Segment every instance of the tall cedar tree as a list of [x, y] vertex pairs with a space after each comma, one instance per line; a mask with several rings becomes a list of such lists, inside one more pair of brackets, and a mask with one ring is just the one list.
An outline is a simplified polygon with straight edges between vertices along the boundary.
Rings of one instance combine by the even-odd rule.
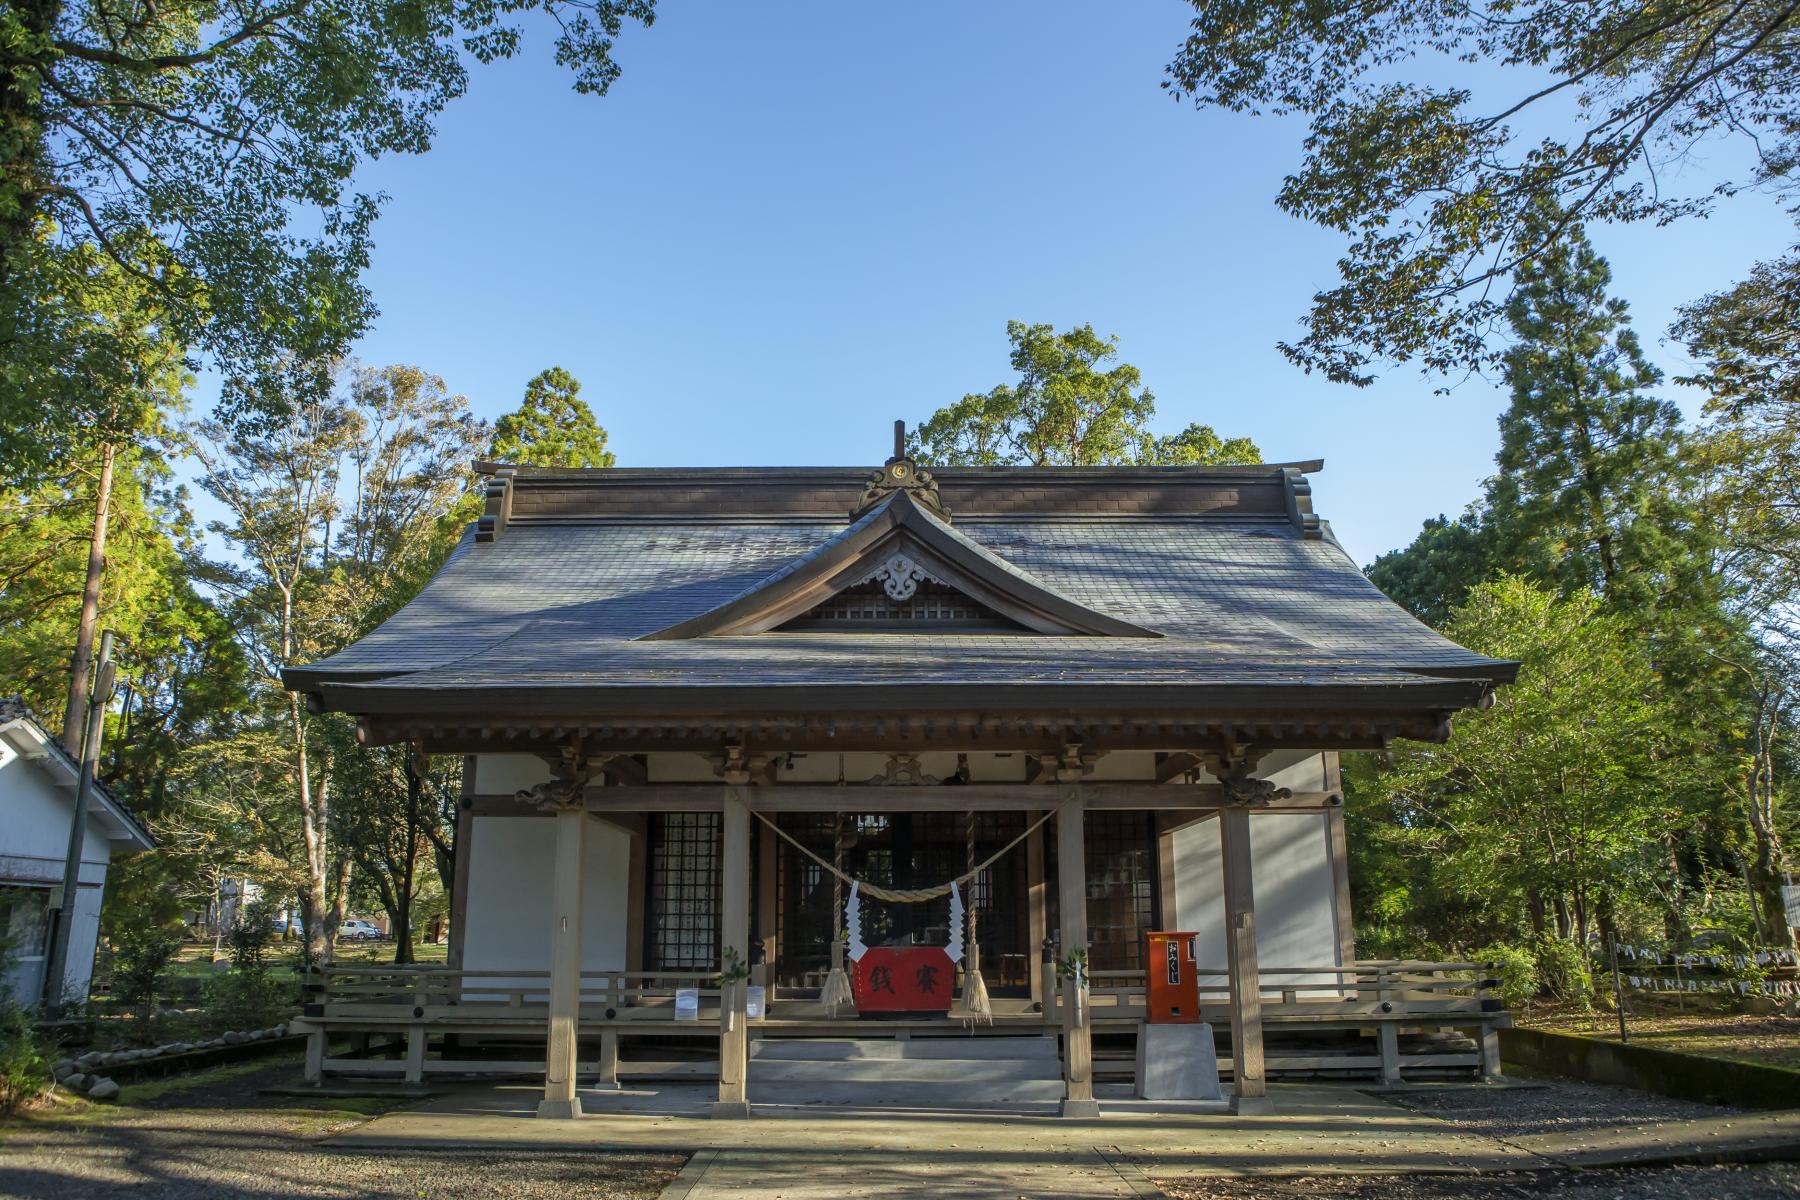
[[616, 458], [607, 448], [608, 434], [579, 395], [581, 383], [562, 367], [551, 367], [529, 381], [520, 409], [497, 420], [488, 456], [495, 461], [508, 464], [565, 467], [612, 467]]

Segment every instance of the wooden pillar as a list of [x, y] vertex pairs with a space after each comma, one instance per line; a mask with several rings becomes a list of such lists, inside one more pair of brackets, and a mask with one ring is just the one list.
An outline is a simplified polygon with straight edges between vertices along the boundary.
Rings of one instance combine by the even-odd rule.
[[[724, 788], [721, 875], [721, 939], [722, 967], [749, 963], [750, 921], [750, 817], [743, 786], [729, 784]], [[720, 1077], [718, 1098], [711, 1115], [724, 1118], [744, 1118], [750, 1115], [747, 1093], [747, 1028], [745, 985], [741, 981], [725, 986], [721, 1000]]]
[[775, 1000], [775, 970], [778, 951], [778, 838], [765, 827], [757, 831], [757, 929], [755, 935], [764, 952], [764, 963], [758, 980], [765, 988], [765, 1007]]
[[[1061, 953], [1065, 961], [1072, 952], [1086, 949], [1088, 941], [1086, 906], [1085, 834], [1085, 803], [1078, 785], [1064, 788], [1065, 795], [1056, 819]], [[1086, 1011], [1086, 981], [1063, 980], [1063, 1020], [1065, 1097], [1061, 1111], [1064, 1117], [1098, 1117], [1092, 1082], [1092, 1014]]]
[[1254, 905], [1253, 871], [1248, 810], [1240, 805], [1220, 810], [1219, 821], [1221, 835], [1233, 1062], [1236, 1080], [1233, 1110], [1240, 1112], [1268, 1111], [1266, 1087]]
[[537, 1111], [539, 1117], [576, 1118], [584, 1115], [576, 1090], [577, 1055], [579, 1024], [584, 860], [589, 818], [579, 804], [560, 807], [554, 817], [555, 854], [552, 949], [545, 1093]]
[[449, 970], [462, 970], [464, 966], [465, 943], [472, 853], [473, 802], [477, 784], [477, 755], [466, 755], [463, 759], [463, 777], [452, 842], [453, 856], [449, 940], [446, 965]]
[[1177, 864], [1174, 827], [1180, 818], [1175, 814], [1161, 813], [1156, 816], [1158, 903], [1160, 929], [1168, 932], [1185, 929], [1180, 919], [1176, 884]]
[[[1054, 993], [1045, 989], [1040, 968], [1040, 956], [1044, 942], [1049, 936], [1047, 921], [1047, 894], [1044, 831], [1041, 825], [1028, 834], [1025, 846], [1028, 895], [1028, 940], [1026, 970], [1030, 981], [1031, 998], [1046, 1014], [1053, 1009]], [[1037, 812], [1026, 812], [1026, 821], [1035, 823], [1042, 814]]]
[[646, 937], [645, 912], [647, 899], [648, 847], [648, 829], [653, 818], [647, 814], [637, 815], [634, 825], [636, 831], [631, 840], [629, 852], [627, 888], [625, 969], [629, 972], [643, 971]]
[[1355, 962], [1354, 927], [1343, 802], [1343, 789], [1339, 754], [1333, 750], [1323, 753], [1326, 791], [1338, 801], [1326, 811], [1329, 842], [1334, 880], [1334, 903], [1340, 959], [1338, 965], [1348, 967]]

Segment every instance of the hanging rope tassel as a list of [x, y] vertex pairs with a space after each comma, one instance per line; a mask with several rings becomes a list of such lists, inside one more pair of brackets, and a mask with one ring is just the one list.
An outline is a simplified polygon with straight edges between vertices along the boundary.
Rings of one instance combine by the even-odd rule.
[[979, 884], [975, 867], [975, 815], [971, 812], [967, 819], [967, 863], [970, 876], [969, 883], [971, 903], [967, 910], [967, 957], [964, 967], [963, 1006], [970, 1019], [984, 1023], [992, 1023], [992, 1006], [986, 985], [981, 973], [978, 933]]
[[833, 930], [830, 951], [831, 967], [821, 993], [821, 1001], [829, 1017], [836, 1018], [841, 1010], [847, 1008], [854, 1013], [854, 997], [844, 965], [845, 950], [842, 869], [843, 846], [841, 813], [834, 817], [834, 865], [832, 898]]

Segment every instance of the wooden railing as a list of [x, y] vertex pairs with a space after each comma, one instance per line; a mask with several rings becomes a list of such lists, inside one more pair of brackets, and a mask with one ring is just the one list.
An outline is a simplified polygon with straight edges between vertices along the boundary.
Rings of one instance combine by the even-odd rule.
[[[436, 966], [326, 967], [311, 986], [313, 1016], [357, 1015], [369, 1009], [387, 1012], [404, 1005], [426, 1010], [454, 1010], [455, 1016], [547, 1005], [550, 976], [546, 971], [456, 970]], [[675, 993], [679, 989], [696, 989], [703, 1013], [710, 1008], [712, 1021], [717, 1022], [720, 992], [715, 970], [695, 972], [598, 971], [581, 973], [580, 1001], [584, 1009], [601, 1008], [616, 1014], [616, 1019], [673, 1019]]]
[[[1394, 960], [1324, 967], [1269, 966], [1258, 969], [1265, 1019], [1301, 1021], [1343, 1018], [1392, 1019], [1400, 1015], [1421, 1018], [1499, 1013], [1502, 1007], [1492, 994], [1499, 981], [1497, 964], [1411, 961]], [[1142, 1019], [1146, 992], [1144, 970], [1091, 972], [1089, 1005], [1096, 1020]], [[1202, 1010], [1229, 1006], [1229, 982], [1224, 968], [1202, 968], [1197, 974]], [[1046, 1010], [1061, 1003], [1061, 988], [1054, 985], [1053, 967], [1046, 973]]]

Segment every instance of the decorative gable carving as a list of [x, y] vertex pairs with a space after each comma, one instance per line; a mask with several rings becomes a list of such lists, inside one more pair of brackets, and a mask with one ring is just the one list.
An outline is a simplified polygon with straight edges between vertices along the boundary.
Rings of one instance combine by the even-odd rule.
[[646, 636], [644, 640], [678, 639], [762, 633], [805, 618], [810, 628], [829, 620], [820, 606], [851, 589], [877, 583], [886, 599], [907, 603], [924, 586], [947, 588], [983, 609], [979, 622], [991, 629], [1013, 626], [1015, 631], [1074, 636], [1161, 637], [1159, 633], [1106, 614], [1059, 593], [955, 531], [927, 507], [914, 489], [897, 488], [839, 535], [737, 597], [708, 612]]

